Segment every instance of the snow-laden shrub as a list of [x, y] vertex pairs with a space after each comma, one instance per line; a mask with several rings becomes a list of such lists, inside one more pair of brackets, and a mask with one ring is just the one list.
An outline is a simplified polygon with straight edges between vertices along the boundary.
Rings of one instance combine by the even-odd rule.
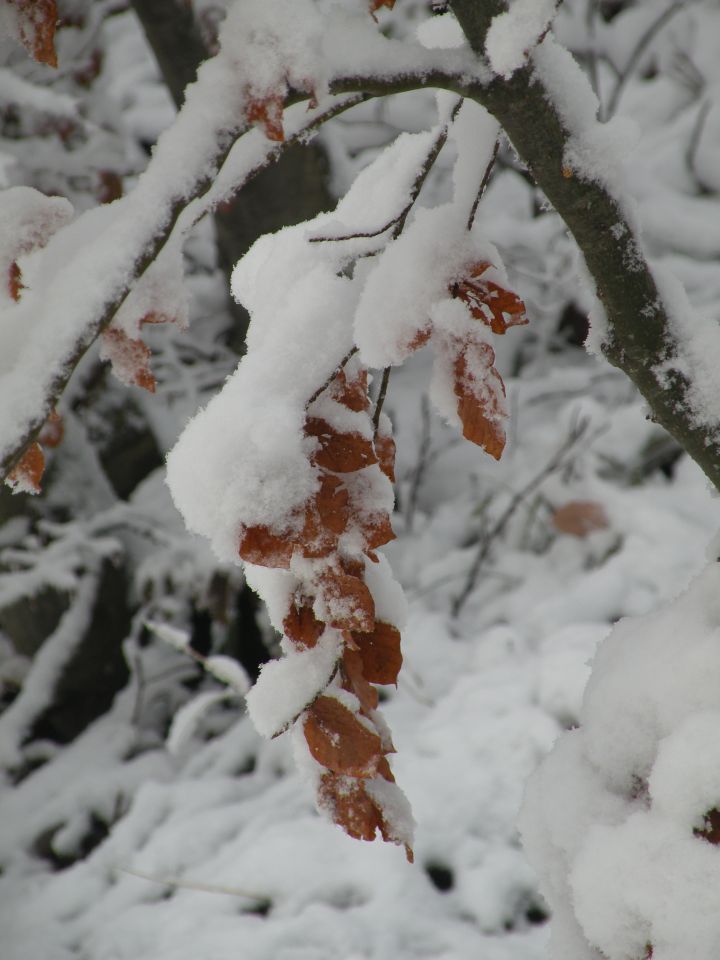
[[579, 727], [562, 735], [530, 782], [521, 819], [526, 849], [541, 876], [543, 891], [553, 911], [553, 960], [628, 960], [632, 958], [714, 960], [720, 940], [720, 700], [720, 566], [715, 562], [677, 599], [660, 612], [620, 621], [598, 650], [584, 698]]

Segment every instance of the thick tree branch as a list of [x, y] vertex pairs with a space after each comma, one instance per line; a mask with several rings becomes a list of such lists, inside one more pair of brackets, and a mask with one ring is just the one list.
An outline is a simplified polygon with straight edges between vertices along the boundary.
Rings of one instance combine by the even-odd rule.
[[[628, 375], [649, 404], [653, 416], [697, 462], [714, 485], [720, 489], [720, 442], [718, 432], [698, 420], [690, 399], [691, 384], [681, 367], [669, 317], [634, 231], [617, 199], [601, 183], [572, 174], [567, 167], [565, 153], [570, 137], [551, 95], [531, 61], [508, 79], [496, 77], [485, 85], [477, 84], [469, 94], [495, 115], [536, 181], [572, 233], [584, 257], [609, 323], [609, 337], [602, 348], [608, 360]], [[506, 9], [501, 0], [451, 0], [451, 6], [476, 54], [484, 57], [484, 39], [492, 18]]]

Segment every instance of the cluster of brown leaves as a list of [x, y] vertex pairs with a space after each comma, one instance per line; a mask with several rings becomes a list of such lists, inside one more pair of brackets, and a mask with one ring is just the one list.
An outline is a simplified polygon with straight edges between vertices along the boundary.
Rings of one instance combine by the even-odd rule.
[[[481, 447], [496, 459], [500, 459], [505, 446], [506, 438], [503, 422], [505, 415], [505, 388], [501, 377], [494, 365], [496, 353], [483, 338], [454, 338], [446, 338], [446, 347], [453, 357], [454, 390], [457, 400], [457, 412], [463, 427], [463, 436]], [[462, 277], [450, 284], [449, 293], [466, 304], [472, 316], [498, 335], [503, 335], [510, 326], [528, 324], [524, 302], [514, 293], [483, 276], [493, 266], [485, 260], [469, 265]]]
[[19, 24], [20, 40], [32, 57], [39, 62], [57, 67], [57, 57], [54, 43], [58, 17], [57, 5], [56, 0], [8, 0], [9, 4], [17, 10]]
[[[394, 443], [389, 433], [372, 434], [369, 407], [367, 371], [358, 365], [354, 375], [339, 370], [326, 392], [336, 403], [366, 418], [366, 431], [340, 431], [310, 409], [305, 420], [305, 434], [314, 449], [310, 459], [318, 474], [318, 489], [303, 508], [292, 530], [275, 530], [263, 525], [243, 529], [238, 552], [243, 560], [273, 568], [290, 568], [293, 556], [314, 560], [312, 577], [302, 580], [291, 598], [283, 624], [285, 636], [299, 652], [314, 647], [327, 630], [337, 631], [342, 639], [342, 651], [332, 685], [320, 693], [299, 718], [309, 752], [323, 769], [318, 786], [318, 804], [352, 837], [371, 841], [378, 831], [386, 841], [400, 842], [372, 788], [377, 781], [395, 782], [386, 756], [394, 750], [385, 727], [377, 715], [378, 693], [375, 685], [396, 684], [402, 660], [398, 627], [376, 617], [375, 601], [365, 578], [366, 562], [378, 563], [375, 550], [395, 537], [386, 511], [368, 506], [360, 482], [364, 470], [379, 468], [391, 482], [394, 478]], [[345, 545], [349, 542], [362, 545], [354, 552]], [[353, 534], [341, 544], [340, 538], [347, 533]]]
[[509, 327], [528, 324], [524, 303], [517, 295], [483, 276], [493, 266], [487, 261], [478, 261], [467, 266], [458, 279], [454, 279], [448, 286], [449, 295], [464, 302], [473, 318], [483, 325], [459, 334], [450, 334], [446, 331], [434, 330], [429, 322], [419, 326], [410, 342], [405, 345], [406, 355], [423, 346], [433, 337], [435, 345], [442, 351], [448, 364], [456, 400], [456, 411], [462, 425], [464, 437], [479, 446], [496, 459], [500, 459], [506, 440], [503, 422], [506, 416], [504, 383], [495, 366], [495, 353], [483, 329], [488, 327], [493, 334], [503, 335]]

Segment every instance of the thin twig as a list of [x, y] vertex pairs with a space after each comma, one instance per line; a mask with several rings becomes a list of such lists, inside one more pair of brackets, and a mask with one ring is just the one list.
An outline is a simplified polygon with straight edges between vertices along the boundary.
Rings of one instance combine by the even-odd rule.
[[664, 10], [657, 19], [652, 22], [638, 40], [629, 57], [625, 67], [620, 73], [618, 81], [609, 100], [604, 119], [612, 117], [616, 111], [621, 97], [627, 84], [638, 62], [655, 37], [671, 18], [685, 6], [682, 0], [678, 0]]
[[358, 347], [354, 346], [348, 352], [341, 360], [333, 372], [328, 378], [312, 395], [307, 402], [306, 406], [310, 406], [330, 385], [349, 360], [358, 352]]
[[535, 42], [535, 46], [541, 45], [547, 36], [551, 29], [553, 21], [559, 10], [562, 4], [563, 0], [556, 0], [555, 9], [547, 24]]
[[176, 878], [166, 878], [123, 867], [116, 867], [118, 872], [167, 887], [189, 889], [204, 892], [229, 895], [241, 897], [254, 901], [259, 905], [263, 905], [269, 902], [269, 898], [238, 889], [219, 885], [187, 881]]
[[484, 172], [479, 188], [472, 205], [467, 222], [467, 228], [469, 232], [472, 228], [479, 203], [483, 196], [487, 187], [499, 152], [500, 139], [498, 137], [495, 142], [492, 154]]
[[387, 392], [391, 370], [389, 366], [384, 369], [376, 403], [373, 417], [374, 437], [377, 437], [379, 429], [380, 418]]
[[421, 434], [417, 460], [410, 485], [406, 515], [406, 532], [411, 533], [412, 531], [420, 488], [430, 459], [430, 445], [431, 441], [429, 404], [427, 396], [423, 395], [421, 399]]
[[589, 420], [581, 420], [572, 426], [567, 437], [548, 461], [531, 479], [527, 484], [513, 495], [506, 508], [494, 524], [480, 540], [477, 551], [469, 570], [463, 588], [454, 600], [451, 608], [452, 616], [456, 618], [475, 587], [480, 571], [490, 552], [495, 540], [502, 534], [509, 521], [520, 504], [553, 473], [562, 468], [567, 455], [588, 430]]
[[397, 239], [403, 231], [408, 216], [428, 176], [448, 138], [450, 127], [455, 120], [464, 101], [461, 96], [454, 105], [448, 121], [443, 126], [433, 142], [424, 162], [417, 175], [410, 192], [410, 200], [400, 215], [392, 233], [393, 239]]

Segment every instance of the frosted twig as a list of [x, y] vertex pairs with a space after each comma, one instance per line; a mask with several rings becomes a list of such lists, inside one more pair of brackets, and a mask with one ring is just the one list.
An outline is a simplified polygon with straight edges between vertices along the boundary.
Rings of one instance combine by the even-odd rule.
[[260, 906], [264, 906], [270, 902], [269, 898], [242, 890], [221, 885], [187, 881], [176, 878], [166, 878], [123, 867], [115, 867], [117, 872], [122, 873], [157, 884], [168, 887], [194, 890], [204, 892], [242, 897], [254, 901]]
[[468, 217], [467, 226], [469, 232], [472, 228], [479, 203], [483, 196], [487, 187], [498, 155], [500, 142], [498, 137], [495, 142], [492, 154], [484, 173], [477, 193], [474, 200]]
[[376, 402], [373, 418], [374, 436], [377, 437], [379, 429], [380, 418], [387, 392], [391, 370], [389, 366], [383, 370], [382, 378]]

